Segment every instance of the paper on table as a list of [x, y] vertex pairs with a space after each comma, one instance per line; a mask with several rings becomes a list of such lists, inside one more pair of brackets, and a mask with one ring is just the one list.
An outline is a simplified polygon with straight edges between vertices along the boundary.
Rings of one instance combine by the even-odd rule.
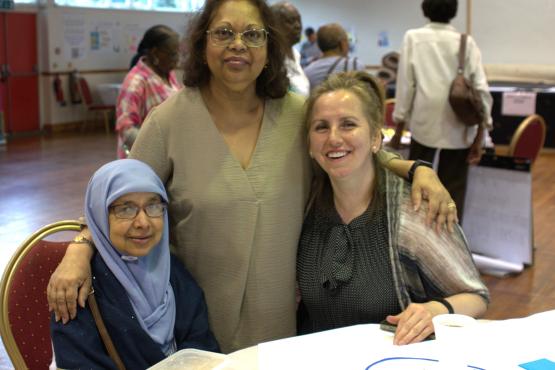
[[207, 370], [240, 370], [233, 366], [233, 361], [223, 354], [189, 348], [179, 351], [155, 365], [149, 368], [149, 370], [180, 370], [184, 369]]
[[[359, 369], [378, 370], [393, 369], [400, 364], [404, 370], [433, 369], [444, 350], [435, 340], [406, 346], [392, 346], [392, 334], [381, 331], [377, 324], [355, 326], [259, 344], [259, 370], [290, 369]], [[519, 319], [483, 322], [473, 328], [472, 340], [455, 346], [451, 350], [464, 350], [467, 363], [477, 369], [500, 370], [523, 370], [517, 365], [544, 358], [555, 361], [555, 351], [553, 347], [552, 334], [555, 330], [555, 310]], [[405, 361], [402, 365], [399, 358], [408, 358], [412, 363]], [[416, 359], [426, 359], [415, 364]]]

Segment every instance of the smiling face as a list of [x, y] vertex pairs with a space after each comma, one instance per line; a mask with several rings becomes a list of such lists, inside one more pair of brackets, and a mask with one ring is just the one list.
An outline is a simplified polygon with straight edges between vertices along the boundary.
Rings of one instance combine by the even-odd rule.
[[346, 90], [336, 90], [324, 94], [315, 101], [309, 123], [309, 146], [311, 155], [328, 175], [332, 183], [339, 180], [363, 178], [373, 173], [373, 163], [371, 154], [377, 152], [380, 146], [381, 138], [379, 133], [371, 132], [370, 125], [363, 111], [360, 99], [353, 93]]
[[[256, 80], [262, 71], [267, 61], [267, 42], [262, 46], [254, 48], [248, 48], [238, 35], [228, 46], [216, 46], [207, 35], [206, 44], [206, 61], [211, 72], [210, 84], [217, 84], [233, 91], [243, 91], [256, 88]], [[209, 31], [225, 28], [238, 33], [251, 29], [261, 29], [265, 27], [258, 9], [247, 0], [227, 0], [217, 9], [209, 26]]]
[[[160, 195], [153, 193], [129, 193], [117, 199], [110, 205], [109, 218], [109, 234], [112, 244], [118, 251], [124, 255], [136, 256], [138, 257], [147, 255], [160, 241], [162, 237], [164, 226], [164, 215], [157, 217], [149, 217], [144, 210], [146, 206], [161, 202]], [[114, 206], [121, 206], [119, 205], [138, 206], [139, 212], [133, 219], [128, 219], [118, 218], [115, 214]]]

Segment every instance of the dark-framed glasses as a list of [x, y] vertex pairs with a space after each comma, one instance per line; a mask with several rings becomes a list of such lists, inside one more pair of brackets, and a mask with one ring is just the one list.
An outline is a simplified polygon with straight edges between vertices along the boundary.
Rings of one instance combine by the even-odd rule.
[[205, 31], [213, 45], [218, 46], [225, 47], [230, 44], [239, 36], [246, 46], [249, 47], [254, 48], [263, 46], [266, 42], [269, 34], [265, 29], [251, 29], [241, 32], [236, 32], [228, 28], [218, 28]]
[[163, 202], [157, 202], [155, 203], [150, 203], [143, 207], [137, 205], [132, 203], [127, 203], [115, 205], [110, 206], [109, 208], [113, 213], [115, 217], [122, 219], [134, 219], [142, 209], [148, 217], [155, 218], [163, 216], [167, 207], [167, 204]]

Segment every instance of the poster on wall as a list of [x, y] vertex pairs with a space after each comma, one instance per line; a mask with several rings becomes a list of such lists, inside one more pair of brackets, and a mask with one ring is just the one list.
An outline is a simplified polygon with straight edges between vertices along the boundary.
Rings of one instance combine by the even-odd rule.
[[63, 21], [64, 56], [68, 59], [83, 59], [86, 55], [87, 40], [86, 35], [85, 19], [83, 15], [77, 14], [64, 14]]
[[114, 38], [115, 32], [115, 27], [114, 22], [99, 21], [101, 22], [91, 22], [89, 36], [90, 42], [90, 48], [91, 52], [98, 53], [111, 53], [119, 51], [119, 46], [117, 46]]

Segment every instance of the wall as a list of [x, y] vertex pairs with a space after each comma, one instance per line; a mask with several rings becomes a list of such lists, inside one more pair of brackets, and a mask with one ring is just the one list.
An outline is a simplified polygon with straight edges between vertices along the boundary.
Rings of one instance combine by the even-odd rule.
[[555, 32], [555, 0], [474, 0], [472, 15], [472, 32], [482, 51], [484, 62], [490, 64], [555, 64], [555, 49], [553, 39]]
[[[41, 80], [41, 123], [50, 125], [81, 120], [83, 116], [82, 107], [69, 105], [62, 107], [54, 101], [52, 86], [52, 73], [69, 71], [75, 68], [83, 72], [93, 86], [98, 83], [121, 82], [133, 53], [128, 47], [131, 37], [141, 35], [149, 26], [160, 23], [169, 24], [182, 34], [189, 16], [179, 13], [175, 13], [59, 8], [49, 5], [39, 11], [39, 44]], [[539, 79], [545, 70], [551, 70], [555, 60], [555, 50], [551, 40], [555, 26], [555, 0], [473, 0], [471, 14], [472, 18], [471, 31], [482, 51], [484, 63], [518, 68], [505, 68], [510, 71], [538, 69]], [[407, 29], [421, 26], [427, 22], [420, 9], [421, 0], [289, 0], [299, 8], [303, 18], [303, 26], [317, 27], [328, 22], [339, 22], [357, 38], [355, 54], [367, 64], [380, 64], [382, 56], [388, 52], [399, 48], [404, 34]], [[87, 50], [72, 56], [70, 43], [64, 36], [72, 36], [71, 21], [83, 20], [82, 32], [86, 35]], [[91, 45], [90, 35], [97, 27], [112, 39], [111, 47], [89, 50]], [[453, 25], [460, 30], [466, 30], [466, 0], [460, 0], [458, 16], [453, 20]], [[389, 45], [378, 46], [378, 42], [385, 35]], [[62, 74], [63, 86], [67, 89], [66, 77]], [[101, 73], [104, 69], [112, 72]]]
[[[355, 35], [357, 41], [354, 54], [368, 64], [372, 65], [381, 64], [381, 59], [383, 55], [391, 51], [395, 51], [399, 49], [404, 34], [407, 29], [419, 27], [428, 22], [423, 16], [420, 6], [421, 0], [344, 0], [340, 1], [334, 0], [290, 0], [301, 12], [304, 27], [311, 26], [315, 29], [324, 24], [332, 22], [338, 22], [349, 32]], [[452, 21], [453, 25], [459, 29], [464, 30], [466, 22], [466, 7], [461, 5], [457, 17]], [[389, 46], [379, 46], [380, 33], [385, 33]]]
[[[473, 0], [471, 8], [471, 32], [482, 51], [484, 64], [553, 64], [555, 60], [555, 50], [552, 39], [555, 32], [555, 0]], [[404, 33], [407, 29], [421, 26], [427, 22], [420, 8], [421, 0], [318, 0], [289, 0], [301, 10], [304, 27], [311, 26], [315, 28], [329, 22], [339, 22], [347, 29], [355, 32], [358, 39], [356, 54], [368, 64], [379, 64], [383, 55], [391, 50], [398, 50]], [[458, 30], [466, 31], [466, 0], [459, 0], [459, 11], [452, 23]], [[378, 35], [382, 31], [387, 31], [390, 47], [378, 47]]]
[[[181, 13], [86, 9], [49, 6], [39, 10], [39, 47], [41, 79], [41, 120], [43, 127], [81, 121], [84, 117], [84, 107], [80, 104], [71, 104], [68, 85], [68, 72], [76, 70], [87, 79], [92, 90], [95, 100], [100, 101], [94, 87], [100, 83], [121, 83], [127, 71], [130, 61], [136, 50], [137, 45], [146, 29], [156, 24], [167, 24], [183, 36], [190, 15]], [[62, 105], [56, 102], [52, 87], [55, 74], [59, 74], [63, 86], [66, 105]]]

